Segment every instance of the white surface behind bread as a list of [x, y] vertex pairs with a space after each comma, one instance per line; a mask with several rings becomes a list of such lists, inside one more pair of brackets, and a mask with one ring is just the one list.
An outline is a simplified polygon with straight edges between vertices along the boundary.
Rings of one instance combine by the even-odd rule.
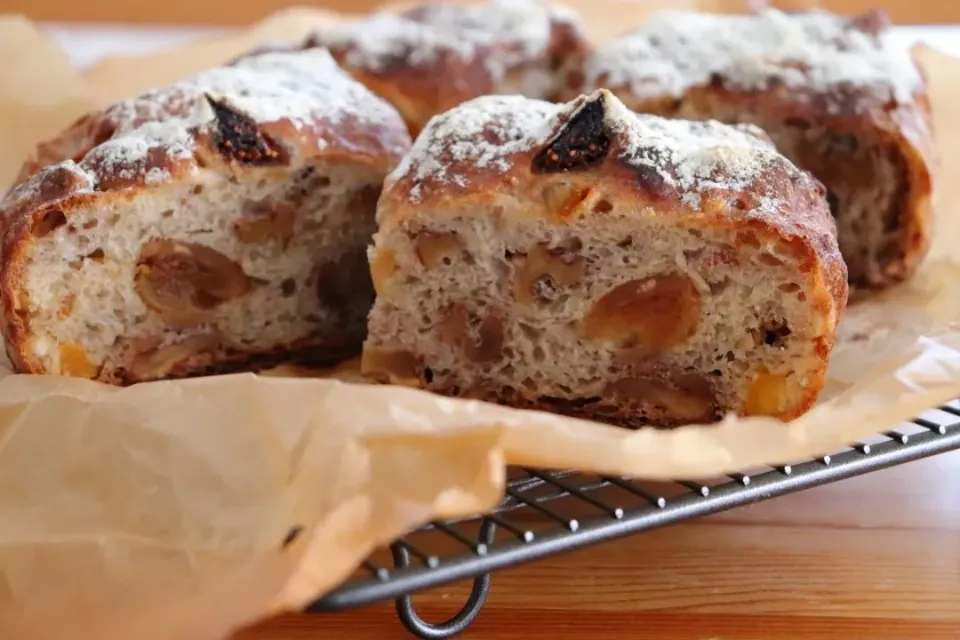
[[121, 383], [237, 368], [297, 355], [335, 361], [359, 348], [373, 291], [364, 270], [364, 249], [375, 226], [373, 216], [383, 177], [409, 146], [409, 138], [397, 112], [339, 69], [326, 51], [254, 56], [231, 66], [207, 71], [171, 87], [146, 94], [83, 118], [61, 136], [41, 146], [2, 207], [6, 221], [1, 282], [5, 294], [3, 328], [11, 358], [20, 371], [74, 375]]
[[379, 230], [370, 257], [378, 297], [371, 315], [363, 362], [364, 372], [394, 382], [418, 385], [439, 392], [563, 412], [622, 424], [675, 424], [715, 419], [727, 411], [791, 418], [808, 409], [820, 391], [836, 325], [847, 301], [846, 270], [840, 256], [822, 187], [780, 155], [757, 127], [675, 121], [632, 114], [607, 91], [560, 106], [517, 97], [480, 97], [434, 119], [388, 179], [378, 209]]

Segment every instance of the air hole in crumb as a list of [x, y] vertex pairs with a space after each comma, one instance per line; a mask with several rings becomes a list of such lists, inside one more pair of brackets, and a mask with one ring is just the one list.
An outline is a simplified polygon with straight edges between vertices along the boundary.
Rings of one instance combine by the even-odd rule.
[[695, 229], [689, 229], [687, 230], [689, 234], [690, 235], [695, 238], [703, 238], [702, 234], [699, 230]]
[[532, 341], [537, 340], [540, 336], [542, 332], [537, 328], [524, 323], [519, 323], [519, 327], [526, 338]]
[[805, 293], [801, 292], [797, 295], [797, 297], [798, 301], [803, 302], [805, 302], [807, 298], [806, 297]]
[[546, 356], [545, 351], [539, 345], [534, 348], [532, 355], [535, 362], [543, 362], [546, 360]]
[[114, 227], [112, 226], [116, 226], [119, 223], [120, 219], [120, 215], [115, 213], [110, 218], [108, 222], [109, 226]]
[[82, 226], [83, 229], [88, 230], [95, 228], [98, 224], [98, 222], [95, 218], [94, 220], [90, 220], [84, 223]]
[[203, 185], [196, 185], [192, 188], [191, 192], [192, 194], [197, 195], [201, 194], [203, 190]]
[[738, 235], [738, 240], [740, 244], [751, 247], [755, 248], [759, 248], [761, 246], [761, 242], [757, 239], [755, 235], [748, 233], [742, 233]]
[[633, 242], [633, 236], [628, 236], [619, 242], [617, 246], [621, 248], [628, 248], [632, 246]]
[[164, 211], [161, 214], [163, 218], [169, 218], [173, 216], [174, 215], [174, 211], [173, 209], [169, 209]]
[[426, 384], [431, 384], [434, 380], [434, 371], [428, 367], [423, 369], [422, 374], [423, 379]]
[[296, 281], [292, 278], [288, 278], [283, 280], [281, 284], [281, 289], [282, 293], [286, 298], [294, 294], [296, 290]]
[[731, 283], [731, 281], [728, 277], [724, 277], [724, 278], [718, 281], [709, 283], [710, 293], [713, 295], [717, 295], [727, 289]]
[[765, 252], [760, 254], [759, 259], [760, 262], [765, 265], [774, 267], [783, 265], [783, 261], [777, 257], [769, 253]]
[[778, 286], [778, 290], [784, 293], [795, 293], [801, 291], [801, 286], [796, 283], [785, 283]]
[[39, 218], [34, 221], [31, 227], [32, 234], [37, 237], [45, 237], [66, 223], [66, 218], [63, 212], [57, 208], [46, 212]]
[[85, 257], [94, 261], [102, 263], [104, 260], [104, 252], [101, 248], [97, 248], [86, 256]]
[[303, 531], [303, 527], [298, 525], [291, 528], [286, 535], [284, 539], [282, 544], [282, 548], [286, 548], [296, 540]]
[[765, 325], [762, 330], [763, 334], [763, 342], [768, 346], [779, 348], [785, 347], [786, 338], [791, 335], [791, 331], [785, 322], [782, 321]]
[[718, 377], [722, 375], [722, 373], [719, 369], [715, 369], [709, 372], [708, 371], [708, 375], [716, 377]]
[[745, 210], [747, 207], [746, 203], [743, 199], [739, 198], [734, 198], [736, 199], [731, 200], [730, 205], [734, 208], [740, 210]]
[[593, 206], [593, 211], [597, 213], [607, 213], [613, 210], [613, 204], [605, 199], [601, 199]]

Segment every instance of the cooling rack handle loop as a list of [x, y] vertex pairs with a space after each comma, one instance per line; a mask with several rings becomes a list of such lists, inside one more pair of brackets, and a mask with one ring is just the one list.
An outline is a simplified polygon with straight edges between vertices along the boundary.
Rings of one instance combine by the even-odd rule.
[[[458, 613], [446, 622], [438, 623], [430, 623], [423, 620], [416, 612], [410, 595], [404, 595], [396, 600], [396, 608], [399, 619], [405, 628], [415, 636], [424, 640], [443, 640], [454, 637], [468, 628], [476, 618], [485, 604], [491, 583], [491, 577], [489, 572], [475, 577], [468, 599]], [[479, 541], [489, 547], [494, 543], [495, 523], [488, 518], [483, 518], [479, 533]], [[390, 547], [396, 568], [405, 568], [409, 566], [410, 558], [408, 550], [401, 545], [394, 544]]]

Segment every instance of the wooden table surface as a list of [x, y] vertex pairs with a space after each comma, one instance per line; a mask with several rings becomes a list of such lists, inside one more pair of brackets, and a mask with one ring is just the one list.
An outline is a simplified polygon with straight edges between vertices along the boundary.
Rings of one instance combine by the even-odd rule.
[[[960, 640], [960, 452], [955, 452], [639, 535], [496, 573], [487, 605], [462, 640], [562, 639], [755, 640], [821, 640], [827, 638], [878, 640]], [[314, 616], [287, 616], [238, 634], [234, 640], [401, 639], [410, 637], [400, 625], [390, 602], [362, 609]], [[423, 594], [415, 599], [419, 613], [430, 622], [448, 619], [465, 599], [468, 586], [459, 584]]]

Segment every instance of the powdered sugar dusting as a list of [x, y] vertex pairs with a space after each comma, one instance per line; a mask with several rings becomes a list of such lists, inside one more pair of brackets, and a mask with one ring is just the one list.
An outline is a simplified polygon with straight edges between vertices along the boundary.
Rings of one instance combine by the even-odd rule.
[[468, 5], [441, 3], [423, 5], [400, 14], [380, 12], [366, 18], [334, 25], [315, 34], [314, 39], [319, 45], [345, 49], [345, 61], [353, 66], [377, 72], [398, 60], [415, 67], [426, 67], [435, 63], [440, 56], [453, 54], [467, 61], [479, 55], [495, 81], [500, 80], [510, 68], [543, 56], [550, 42], [553, 21], [574, 24], [576, 16], [566, 7], [555, 8], [537, 0], [489, 0], [488, 2]]
[[718, 189], [742, 190], [755, 181], [774, 163], [789, 164], [760, 129], [752, 125], [727, 125], [714, 121], [684, 121], [632, 113], [609, 92], [603, 91], [563, 106], [516, 96], [488, 96], [475, 99], [432, 119], [417, 140], [411, 152], [387, 179], [388, 188], [398, 179], [410, 180], [409, 198], [414, 201], [421, 200], [425, 188], [468, 187], [474, 174], [504, 174], [516, 167], [518, 154], [522, 154], [525, 162], [531, 162], [531, 155], [550, 144], [563, 130], [561, 123], [569, 121], [587, 101], [604, 100], [603, 127], [615, 141], [614, 147], [622, 162], [648, 175], [655, 174], [661, 183], [676, 190], [683, 203], [694, 208], [700, 205], [700, 193]]
[[586, 64], [585, 73], [588, 90], [596, 87], [604, 75], [606, 86], [628, 86], [639, 98], [680, 97], [691, 87], [709, 83], [715, 73], [727, 84], [753, 90], [763, 90], [775, 79], [789, 87], [825, 92], [831, 88], [844, 85], [865, 89], [882, 99], [909, 101], [922, 79], [908, 52], [892, 42], [887, 29], [866, 30], [850, 19], [819, 11], [790, 15], [770, 8], [755, 15], [723, 15], [678, 11], [667, 11], [656, 14], [639, 29], [613, 41], [594, 54]]
[[369, 125], [395, 121], [398, 128], [402, 126], [399, 116], [388, 103], [375, 95], [341, 69], [326, 49], [312, 49], [304, 51], [267, 53], [243, 58], [233, 65], [209, 70], [167, 88], [151, 91], [135, 98], [116, 103], [104, 111], [100, 130], [88, 132], [92, 141], [104, 130], [110, 135], [91, 148], [80, 161], [68, 160], [47, 167], [12, 191], [1, 206], [4, 210], [37, 195], [51, 174], [64, 171], [72, 176], [79, 190], [94, 190], [104, 177], [111, 182], [136, 184], [138, 177], [147, 185], [162, 184], [173, 177], [164, 166], [194, 157], [197, 135], [209, 131], [217, 124], [208, 97], [224, 102], [262, 124], [284, 120], [299, 128], [323, 121], [336, 125], [348, 117]]
[[151, 149], [162, 149], [165, 158], [174, 161], [193, 157], [196, 133], [214, 126], [214, 114], [206, 96], [221, 100], [260, 123], [285, 120], [300, 128], [322, 119], [335, 124], [347, 117], [370, 123], [378, 123], [397, 118], [393, 108], [342, 71], [326, 49], [312, 49], [307, 51], [269, 53], [243, 58], [233, 65], [208, 70], [165, 89], [156, 90], [107, 108], [105, 118], [113, 127], [113, 136], [88, 152], [80, 165], [122, 180], [131, 180], [142, 173], [148, 184], [158, 184], [171, 177], [165, 169], [146, 166]]
[[431, 119], [415, 142], [411, 151], [387, 179], [387, 186], [400, 177], [410, 177], [415, 182], [410, 195], [417, 201], [421, 195], [422, 184], [428, 180], [440, 184], [452, 184], [463, 187], [468, 185], [468, 178], [462, 171], [478, 169], [504, 174], [512, 166], [511, 156], [531, 150], [545, 143], [554, 130], [560, 107], [548, 102], [516, 96], [485, 96], [468, 101], [453, 109]]

